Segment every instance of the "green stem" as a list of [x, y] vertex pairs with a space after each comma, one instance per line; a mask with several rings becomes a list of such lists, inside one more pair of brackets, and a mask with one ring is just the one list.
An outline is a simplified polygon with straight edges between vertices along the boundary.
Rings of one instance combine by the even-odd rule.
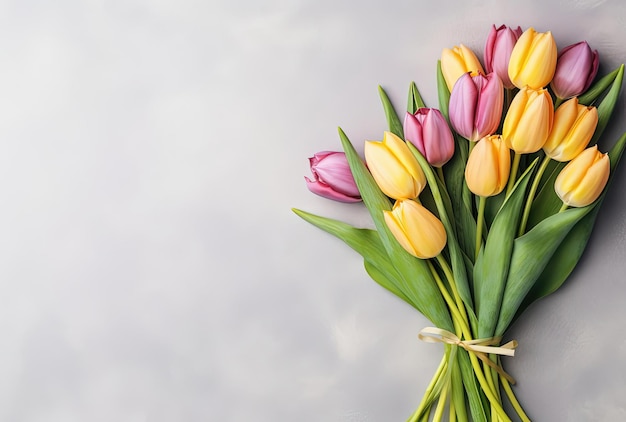
[[459, 311], [461, 315], [463, 321], [468, 328], [469, 326], [469, 320], [462, 300], [458, 292], [454, 278], [453, 273], [449, 265], [443, 256], [440, 253], [436, 258], [444, 273], [449, 284]]
[[513, 161], [510, 172], [508, 184], [507, 186], [506, 197], [508, 197], [514, 186], [517, 177], [517, 173], [521, 156], [521, 154], [516, 153], [515, 152]]
[[452, 314], [453, 318], [456, 318], [459, 323], [463, 333], [466, 338], [469, 339], [471, 338], [471, 334], [468, 325], [466, 321], [462, 316], [454, 301], [450, 295], [448, 291], [444, 285], [439, 275], [430, 260], [427, 263], [432, 274], [440, 291]]
[[567, 204], [563, 203], [559, 211], [559, 213], [560, 213], [568, 209], [569, 206]]
[[484, 223], [484, 217], [486, 202], [486, 197], [480, 196], [479, 199], [479, 205], [477, 219], [477, 225], [475, 243], [475, 262], [478, 258], [479, 252], [482, 242], [482, 234]]
[[437, 167], [436, 170], [439, 177], [444, 187], [446, 186], [445, 181], [444, 175], [442, 167]]
[[520, 225], [519, 229], [518, 236], [522, 236], [525, 232], [528, 219], [530, 212], [531, 207], [537, 190], [542, 177], [547, 167], [550, 162], [550, 157], [546, 155], [543, 160], [541, 165], [536, 173], [527, 198]]
[[[485, 395], [489, 401], [493, 409], [493, 411], [499, 415], [503, 422], [511, 422], [511, 420], [506, 414], [500, 403], [499, 399], [495, 396], [494, 392], [491, 388], [486, 379], [477, 357], [474, 353], [468, 353], [472, 367], [480, 385]], [[465, 339], [472, 339], [471, 332], [467, 323], [462, 318], [459, 311], [436, 271], [434, 267], [430, 261], [427, 261], [428, 265], [443, 296], [452, 314], [453, 318], [456, 318], [462, 330]]]
[[482, 389], [490, 403], [494, 412], [500, 417], [503, 422], [512, 422], [510, 418], [506, 414], [499, 401], [490, 387], [480, 366], [478, 359], [474, 353], [468, 353], [473, 368], [479, 383]]
[[433, 422], [442, 422], [443, 414], [447, 400], [450, 386], [449, 379], [440, 395], [433, 418]]
[[565, 100], [557, 97], [554, 103], [554, 108], [557, 109], [564, 101]]
[[446, 369], [447, 367], [447, 356], [444, 355], [435, 374], [431, 380], [423, 396], [422, 401], [417, 409], [413, 414], [406, 422], [417, 422], [422, 415], [427, 409], [430, 405], [434, 399], [432, 401], [430, 398], [440, 378]]
[[524, 411], [516, 397], [507, 379], [501, 376], [501, 381], [503, 388], [513, 407], [520, 418], [524, 422], [530, 422], [529, 418]]

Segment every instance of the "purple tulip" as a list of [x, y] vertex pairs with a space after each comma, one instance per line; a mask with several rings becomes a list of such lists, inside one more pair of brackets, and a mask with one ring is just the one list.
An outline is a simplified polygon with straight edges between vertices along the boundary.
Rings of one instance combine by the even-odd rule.
[[360, 194], [350, 169], [345, 153], [339, 152], [322, 151], [309, 158], [310, 168], [314, 179], [312, 180], [305, 176], [306, 183], [309, 190], [314, 193], [325, 198], [348, 203], [357, 202], [361, 201]]
[[509, 62], [513, 48], [518, 39], [522, 33], [522, 29], [518, 26], [515, 30], [503, 25], [497, 28], [493, 25], [487, 39], [484, 51], [485, 66], [487, 73], [495, 72], [501, 80], [505, 88], [510, 89], [514, 88], [514, 84], [511, 81], [508, 74], [508, 68]]
[[404, 132], [406, 140], [412, 143], [433, 167], [441, 167], [452, 158], [454, 151], [454, 141], [452, 133], [445, 119], [439, 110], [430, 108], [420, 108], [413, 114], [407, 112], [404, 121]]
[[558, 98], [565, 99], [580, 95], [589, 88], [598, 71], [599, 58], [597, 50], [592, 51], [586, 41], [583, 41], [566, 47], [558, 54], [556, 69], [554, 77], [551, 83], [551, 87]]
[[504, 96], [502, 81], [493, 71], [491, 74], [472, 76], [468, 73], [461, 76], [454, 86], [450, 96], [449, 109], [449, 116], [451, 124], [457, 133], [469, 140], [475, 142], [487, 136], [495, 133], [499, 126], [502, 114]]

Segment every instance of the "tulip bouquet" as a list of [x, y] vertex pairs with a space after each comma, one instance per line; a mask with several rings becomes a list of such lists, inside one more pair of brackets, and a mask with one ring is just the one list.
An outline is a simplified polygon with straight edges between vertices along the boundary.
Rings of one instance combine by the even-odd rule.
[[624, 65], [598, 79], [598, 55], [585, 41], [558, 50], [552, 33], [492, 26], [484, 49], [484, 67], [472, 51], [463, 45], [444, 50], [437, 66], [439, 109], [426, 107], [414, 82], [410, 84], [408, 106], [402, 122], [383, 89], [379, 89], [388, 125], [381, 141], [365, 141], [363, 161], [341, 128], [339, 132], [344, 152], [320, 152], [310, 159], [313, 179], [306, 179], [310, 191], [327, 198], [345, 202], [364, 202], [371, 215], [375, 229], [357, 228], [339, 221], [295, 210], [300, 217], [344, 241], [364, 258], [365, 269], [372, 279], [422, 313], [435, 325], [418, 333], [423, 341], [444, 343], [444, 356], [411, 421], [441, 420], [446, 413], [451, 421], [510, 421], [515, 414], [520, 420], [529, 420], [510, 387], [515, 380], [504, 370], [501, 357], [514, 355], [515, 340], [501, 344], [509, 326], [531, 303], [557, 290], [567, 279], [583, 253], [608, 184], [626, 144], [626, 133], [614, 143], [608, 153], [602, 153], [598, 143], [616, 104], [624, 73]]

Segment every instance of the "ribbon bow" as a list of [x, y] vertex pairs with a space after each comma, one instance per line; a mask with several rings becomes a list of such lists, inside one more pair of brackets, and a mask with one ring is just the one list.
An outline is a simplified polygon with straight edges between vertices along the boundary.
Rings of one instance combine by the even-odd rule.
[[514, 356], [515, 349], [518, 345], [517, 341], [513, 340], [501, 346], [496, 346], [501, 339], [497, 337], [469, 340], [461, 340], [458, 336], [451, 332], [446, 330], [434, 327], [426, 327], [419, 332], [418, 336], [420, 340], [430, 343], [443, 343], [458, 346], [473, 354], [508, 380], [511, 384], [515, 384], [515, 379], [505, 372], [501, 366], [496, 364], [488, 358], [487, 354], [492, 354], [510, 356]]

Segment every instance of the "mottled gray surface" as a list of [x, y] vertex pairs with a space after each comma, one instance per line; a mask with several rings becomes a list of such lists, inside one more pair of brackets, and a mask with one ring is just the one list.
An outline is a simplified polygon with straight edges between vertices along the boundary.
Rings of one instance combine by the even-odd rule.
[[[383, 422], [405, 420], [417, 404], [442, 352], [441, 347], [418, 342], [416, 333], [429, 322], [369, 280], [357, 255], [336, 240], [297, 219], [290, 206], [368, 226], [370, 221], [361, 207], [332, 203], [307, 192], [303, 178], [308, 172], [307, 157], [322, 149], [340, 149], [335, 127], [340, 124], [356, 144], [383, 136], [384, 121], [375, 86], [382, 83], [398, 107], [404, 106], [408, 82], [416, 79], [428, 104], [435, 104], [435, 64], [442, 48], [463, 42], [480, 52], [491, 23], [552, 29], [560, 47], [585, 39], [601, 52], [604, 73], [626, 60], [626, 5], [620, 1], [470, 1], [458, 2], [292, 1], [240, 2], [185, 0], [0, 1], [0, 192], [4, 201], [0, 211], [0, 422], [219, 421]], [[620, 169], [581, 265], [564, 289], [533, 307], [509, 334], [521, 342], [516, 358], [507, 359], [507, 369], [520, 380], [517, 392], [535, 421], [626, 421], [625, 275], [626, 269], [626, 172]], [[608, 139], [614, 140], [626, 127], [623, 119], [610, 127]], [[626, 113], [622, 96], [616, 113]]]

